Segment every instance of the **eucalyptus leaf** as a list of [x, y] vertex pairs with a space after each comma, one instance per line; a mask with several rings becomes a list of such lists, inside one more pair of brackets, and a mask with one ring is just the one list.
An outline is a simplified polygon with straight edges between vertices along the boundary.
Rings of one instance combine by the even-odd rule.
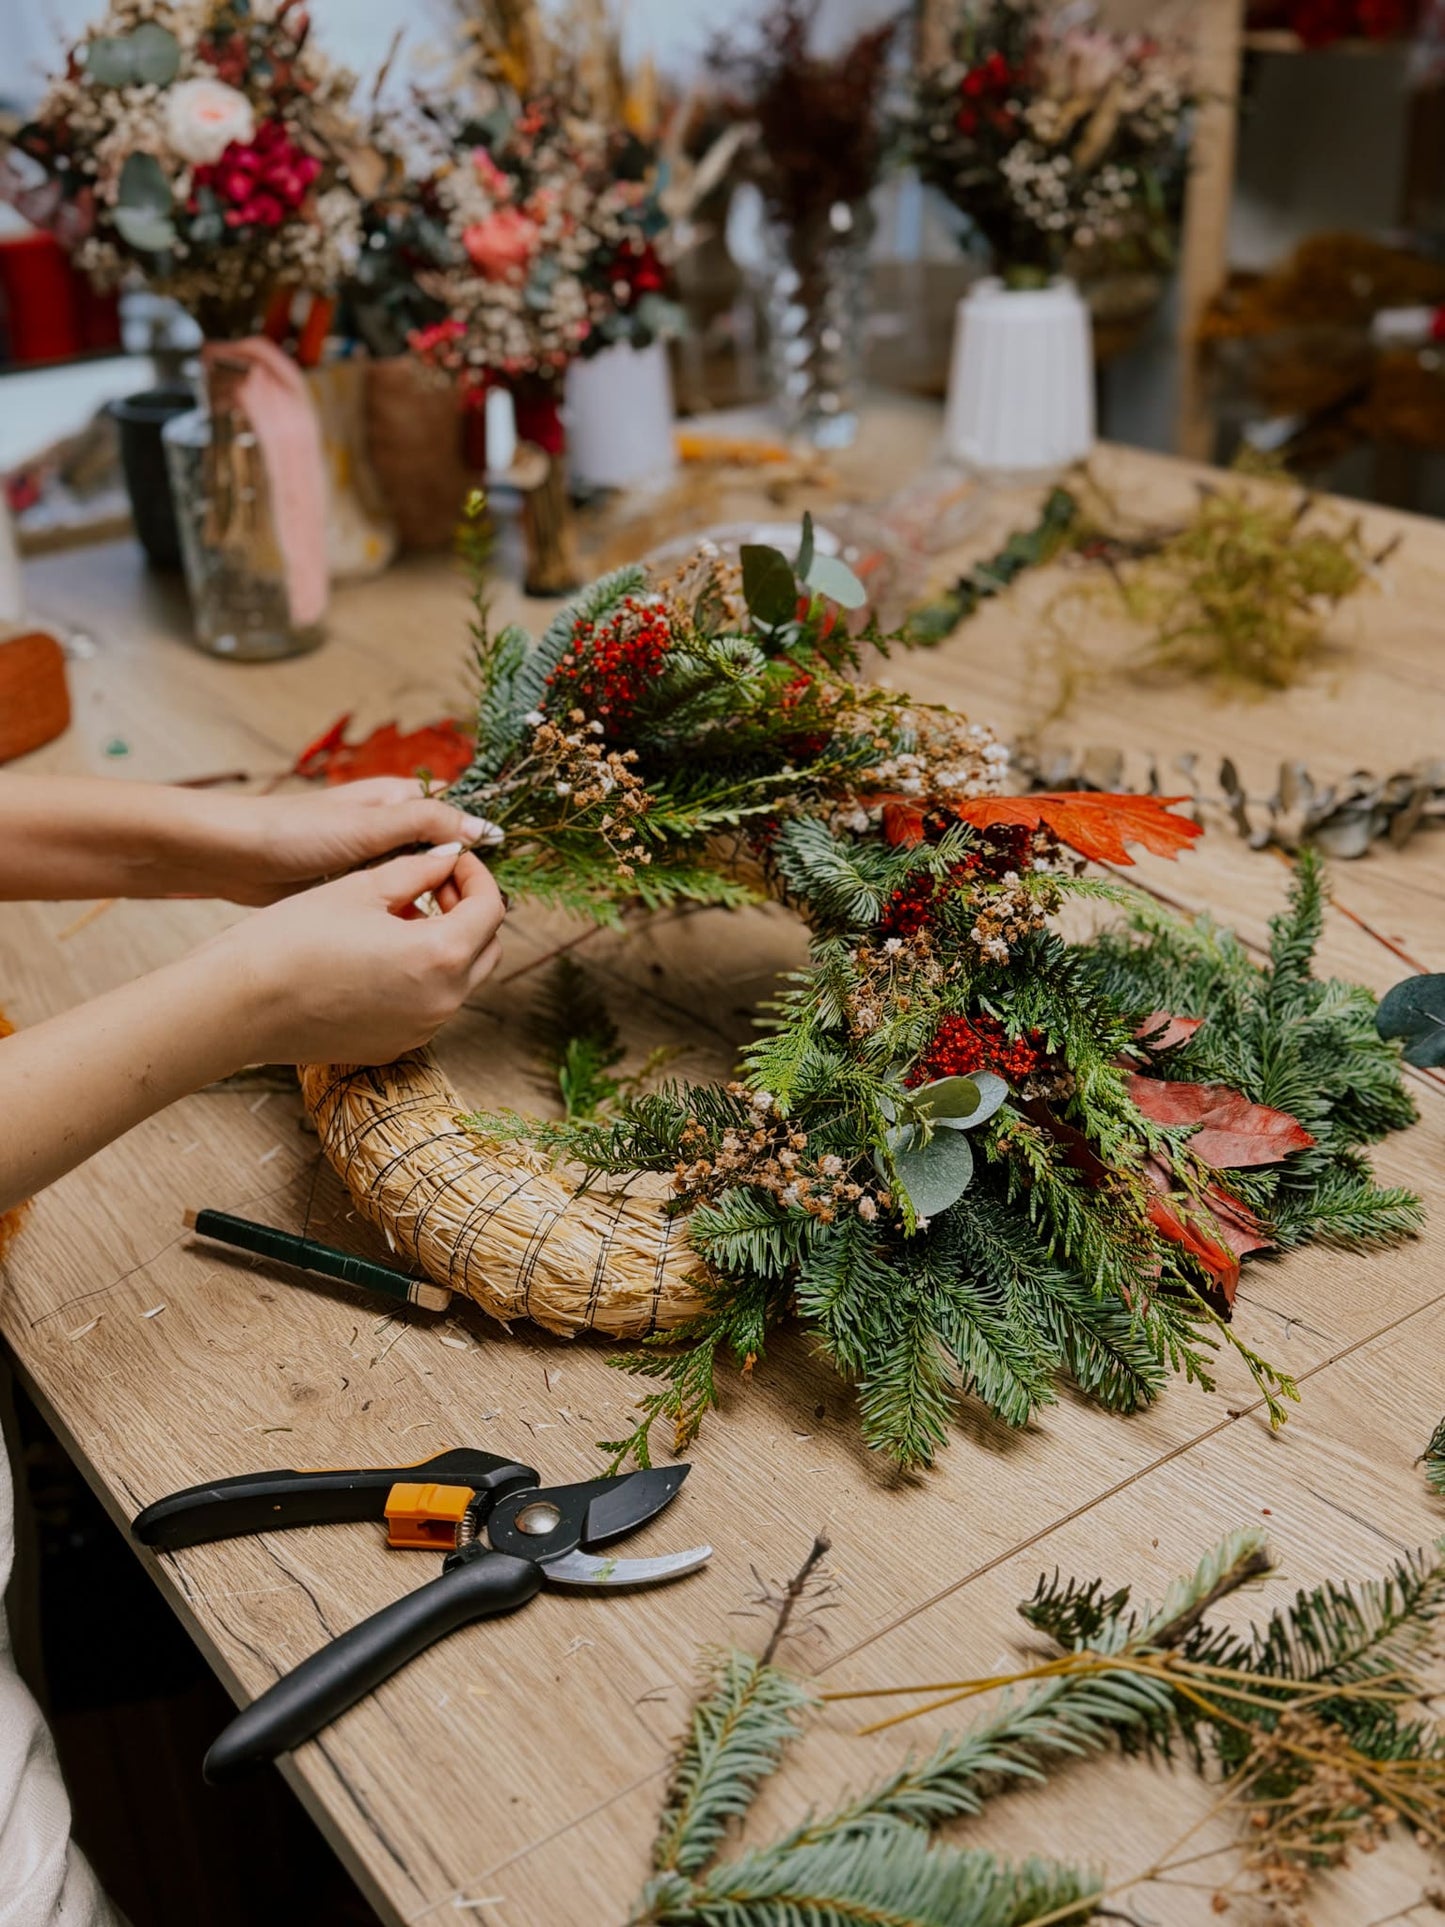
[[121, 89], [136, 84], [137, 74], [135, 56], [130, 36], [97, 36], [90, 41], [85, 50], [84, 64], [87, 75], [98, 86], [114, 89]]
[[143, 21], [128, 37], [127, 42], [137, 82], [162, 87], [168, 86], [175, 78], [180, 66], [180, 50], [175, 35], [155, 21]]
[[118, 185], [118, 200], [120, 208], [145, 209], [157, 214], [169, 215], [172, 205], [172, 193], [164, 171], [154, 155], [136, 151], [127, 157], [121, 169]]
[[112, 212], [112, 221], [121, 238], [132, 248], [140, 252], [158, 254], [167, 252], [177, 241], [177, 232], [168, 215], [153, 208], [119, 205]]
[[915, 1102], [937, 1125], [957, 1130], [972, 1130], [992, 1117], [1008, 1095], [1008, 1085], [994, 1073], [980, 1072], [971, 1075], [948, 1077], [922, 1087], [914, 1093]]
[[1405, 1062], [1418, 1068], [1427, 1069], [1445, 1066], [1445, 974], [1435, 973], [1411, 977], [1393, 987], [1381, 1001], [1376, 1014], [1376, 1027], [1382, 1038], [1401, 1040]]
[[[967, 1138], [955, 1130], [937, 1132], [926, 1142], [920, 1142], [918, 1132], [904, 1125], [890, 1132], [888, 1141], [893, 1153], [894, 1170], [918, 1218], [928, 1220], [948, 1210], [963, 1195], [973, 1176], [974, 1160]], [[882, 1176], [889, 1176], [881, 1151], [875, 1154], [875, 1163]]]
[[839, 558], [820, 554], [812, 556], [809, 568], [802, 572], [808, 586], [845, 609], [854, 610], [864, 607], [867, 601], [867, 591], [852, 570]]
[[794, 620], [797, 612], [798, 593], [794, 569], [780, 551], [765, 545], [743, 544], [740, 551], [744, 599], [753, 618], [765, 628], [774, 629]]
[[807, 581], [814, 559], [815, 552], [813, 523], [810, 511], [805, 510], [803, 514], [801, 540], [795, 567], [797, 576]]

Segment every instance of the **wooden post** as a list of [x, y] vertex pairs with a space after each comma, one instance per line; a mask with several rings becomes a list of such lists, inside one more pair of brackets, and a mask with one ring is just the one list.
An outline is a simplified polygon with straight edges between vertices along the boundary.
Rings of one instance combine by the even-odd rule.
[[1186, 192], [1181, 236], [1178, 301], [1179, 403], [1176, 432], [1178, 453], [1196, 459], [1209, 459], [1213, 454], [1214, 423], [1206, 402], [1197, 335], [1206, 307], [1224, 281], [1228, 263], [1228, 226], [1234, 179], [1244, 0], [1202, 0], [1194, 9], [1194, 89], [1200, 103], [1197, 110], [1191, 170]]

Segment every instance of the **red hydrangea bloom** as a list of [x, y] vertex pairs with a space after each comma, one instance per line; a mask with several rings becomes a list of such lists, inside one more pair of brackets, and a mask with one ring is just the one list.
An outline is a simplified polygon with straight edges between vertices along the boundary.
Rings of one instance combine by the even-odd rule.
[[250, 143], [231, 143], [216, 163], [195, 167], [191, 211], [198, 209], [199, 189], [208, 188], [223, 205], [223, 218], [227, 226], [275, 228], [302, 205], [320, 171], [320, 162], [293, 141], [283, 122], [275, 119], [260, 123]]
[[1009, 1042], [1002, 1023], [983, 1013], [971, 1019], [956, 1015], [943, 1018], [929, 1046], [904, 1081], [911, 1089], [944, 1077], [972, 1075], [980, 1071], [992, 1071], [1014, 1085], [1020, 1083], [1036, 1070], [1044, 1057], [1042, 1032], [1033, 1030]]

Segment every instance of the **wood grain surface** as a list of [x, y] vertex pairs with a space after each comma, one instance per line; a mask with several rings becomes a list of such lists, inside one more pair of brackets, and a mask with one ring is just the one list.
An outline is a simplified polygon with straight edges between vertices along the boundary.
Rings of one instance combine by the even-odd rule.
[[[1242, 1335], [1300, 1378], [1304, 1402], [1281, 1434], [1270, 1434], [1247, 1378], [1226, 1356], [1213, 1394], [1177, 1382], [1141, 1417], [1109, 1417], [1069, 1391], [1019, 1434], [970, 1407], [935, 1472], [904, 1477], [860, 1448], [849, 1393], [796, 1336], [784, 1336], [703, 1433], [685, 1493], [628, 1551], [711, 1540], [711, 1567], [669, 1589], [607, 1601], [547, 1594], [515, 1619], [454, 1635], [293, 1756], [282, 1768], [388, 1922], [621, 1923], [643, 1879], [665, 1763], [684, 1716], [700, 1644], [764, 1637], [758, 1588], [792, 1572], [820, 1527], [832, 1535], [836, 1592], [784, 1654], [831, 1686], [881, 1684], [985, 1670], [1022, 1647], [1014, 1606], [1045, 1567], [1136, 1582], [1153, 1595], [1230, 1526], [1265, 1523], [1281, 1562], [1263, 1594], [1232, 1605], [1245, 1618], [1324, 1575], [1362, 1577], [1445, 1528], [1413, 1462], [1445, 1403], [1445, 1276], [1440, 1267], [1445, 1092], [1419, 1077], [1420, 1125], [1380, 1149], [1380, 1172], [1421, 1189], [1435, 1214], [1424, 1240], [1381, 1256], [1314, 1250], [1246, 1268], [1236, 1316]], [[181, 1213], [206, 1204], [365, 1244], [289, 1093], [203, 1093], [158, 1116], [42, 1197], [0, 1277], [0, 1329], [31, 1386], [118, 1524], [173, 1487], [262, 1465], [397, 1462], [461, 1442], [520, 1455], [554, 1482], [596, 1471], [595, 1440], [621, 1432], [635, 1387], [609, 1368], [606, 1346], [490, 1327], [479, 1314], [389, 1317], [343, 1287], [298, 1289], [271, 1268], [191, 1241]], [[1052, 707], [1061, 639], [1075, 638], [1101, 666], [1052, 736], [1158, 756], [1232, 754], [1252, 787], [1265, 790], [1281, 756], [1302, 756], [1319, 778], [1445, 751], [1441, 650], [1445, 533], [1425, 521], [1369, 511], [1371, 534], [1405, 536], [1385, 583], [1342, 613], [1326, 664], [1290, 695], [1239, 703], [1121, 671], [1140, 641], [1106, 600], [1080, 601], [1058, 569], [1025, 579], [935, 652], [886, 664], [883, 674], [1015, 733]], [[178, 779], [239, 767], [269, 777], [342, 709], [412, 725], [465, 698], [464, 588], [444, 561], [409, 562], [335, 598], [329, 644], [311, 659], [259, 668], [214, 663], [186, 646], [180, 595], [124, 543], [34, 563], [28, 574], [36, 609], [91, 639], [71, 671], [76, 719], [64, 738], [19, 767]], [[660, 917], [609, 935], [522, 908], [508, 920], [503, 967], [440, 1046], [457, 1086], [480, 1104], [543, 1104], [519, 1029], [546, 960], [574, 943], [609, 991], [633, 1060], [666, 1041], [693, 1076], [726, 1072], [769, 982], [804, 952], [797, 923], [772, 908]], [[147, 1559], [156, 1580], [237, 1700], [247, 1700], [326, 1639], [431, 1574], [427, 1555], [387, 1551], [369, 1527], [310, 1528]], [[1131, 1882], [1206, 1814], [1211, 1796], [1189, 1772], [1109, 1763], [1059, 1773], [1047, 1790], [998, 1802], [967, 1834], [994, 1847], [1077, 1856]], [[26, 1024], [161, 962], [238, 913], [201, 903], [117, 905], [86, 922], [78, 905], [0, 908], [0, 983], [12, 1018]], [[1445, 837], [1424, 833], [1407, 848], [1336, 867], [1339, 903], [1432, 968], [1445, 967]], [[1260, 940], [1288, 880], [1280, 861], [1215, 828], [1179, 865], [1145, 862], [1136, 874]], [[856, 1708], [833, 1707], [759, 1815], [780, 1821], [933, 1738], [940, 1720], [864, 1740]], [[1397, 1843], [1326, 1882], [1314, 1915], [1323, 1927], [1428, 1917], [1426, 1856]], [[1119, 1895], [1131, 1919], [1177, 1927], [1208, 1921], [1229, 1857], [1216, 1855]], [[924, 464], [934, 427], [926, 410], [875, 413], [856, 470], [882, 490]], [[1165, 459], [1105, 450], [1100, 464], [1124, 501], [1151, 514], [1186, 505], [1199, 472]], [[1405, 974], [1398, 959], [1337, 907], [1329, 915], [1324, 962], [1379, 989]], [[1032, 516], [1033, 496], [1000, 492], [969, 537], [979, 557]], [[1228, 1834], [1214, 1819], [1179, 1854], [1204, 1855]], [[963, 553], [935, 558], [942, 581]]]

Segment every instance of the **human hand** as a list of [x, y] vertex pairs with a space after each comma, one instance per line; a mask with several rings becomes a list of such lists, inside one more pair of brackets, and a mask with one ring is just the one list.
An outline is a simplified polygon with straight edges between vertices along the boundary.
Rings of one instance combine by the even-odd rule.
[[196, 823], [204, 847], [210, 892], [247, 905], [267, 905], [412, 844], [496, 844], [501, 834], [486, 819], [469, 815], [438, 797], [426, 797], [419, 782], [383, 776], [302, 795], [207, 797]]
[[[236, 991], [246, 1056], [252, 1061], [382, 1064], [426, 1042], [494, 968], [501, 950], [497, 935], [505, 913], [500, 893], [484, 865], [454, 842], [348, 875], [277, 902], [214, 939], [194, 955], [221, 967]], [[443, 914], [408, 919], [403, 912], [429, 891]]]

